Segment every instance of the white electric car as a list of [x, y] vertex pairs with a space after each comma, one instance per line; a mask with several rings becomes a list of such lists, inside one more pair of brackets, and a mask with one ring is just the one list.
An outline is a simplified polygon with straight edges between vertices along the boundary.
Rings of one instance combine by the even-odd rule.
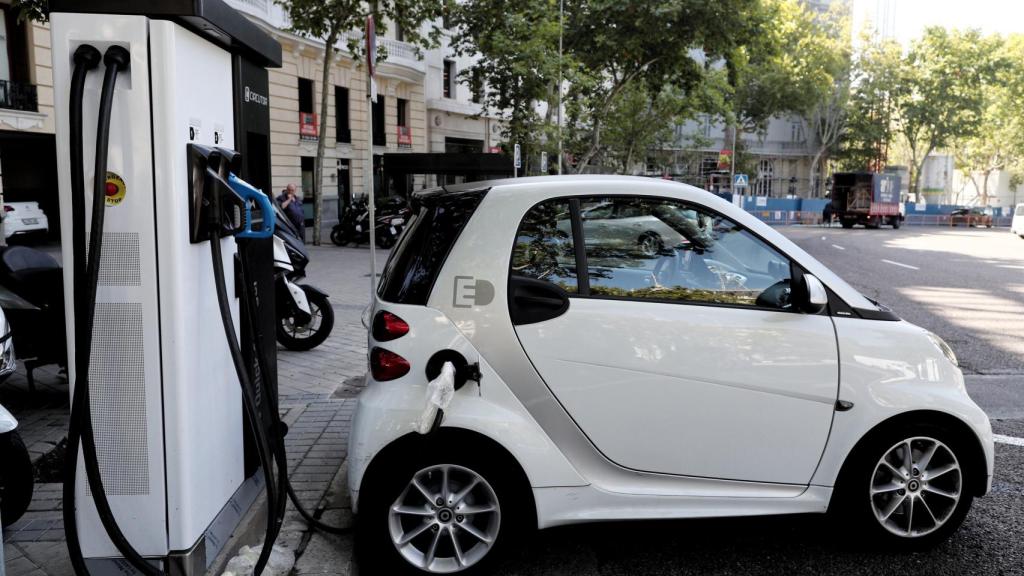
[[48, 218], [36, 201], [29, 202], [8, 202], [3, 205], [4, 213], [3, 220], [5, 237], [19, 236], [31, 234], [45, 235], [48, 231]]
[[[467, 184], [413, 195], [414, 216], [387, 263], [366, 321], [370, 324], [368, 385], [359, 398], [350, 439], [349, 484], [358, 519], [360, 544], [394, 573], [459, 573], [483, 571], [523, 530], [606, 520], [715, 517], [835, 511], [862, 537], [913, 550], [947, 538], [962, 522], [974, 498], [988, 493], [993, 467], [993, 438], [987, 416], [967, 395], [954, 352], [939, 338], [866, 298], [785, 237], [732, 204], [698, 188], [657, 179], [585, 176], [530, 178]], [[635, 249], [640, 237], [612, 242], [580, 219], [594, 207], [609, 206], [640, 219], [656, 219], [679, 236], [651, 251]], [[417, 429], [443, 363], [454, 364], [456, 392], [423, 435]], [[644, 233], [622, 225], [619, 234]]]

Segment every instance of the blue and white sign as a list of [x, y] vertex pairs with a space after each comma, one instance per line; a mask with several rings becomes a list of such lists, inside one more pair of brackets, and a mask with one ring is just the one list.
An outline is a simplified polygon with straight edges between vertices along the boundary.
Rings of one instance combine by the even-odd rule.
[[740, 187], [748, 187], [749, 183], [749, 177], [745, 174], [734, 174], [734, 186], [739, 188]]

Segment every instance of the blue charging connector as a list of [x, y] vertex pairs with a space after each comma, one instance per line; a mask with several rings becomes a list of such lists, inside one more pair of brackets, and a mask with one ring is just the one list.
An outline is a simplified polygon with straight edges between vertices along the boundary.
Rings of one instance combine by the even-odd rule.
[[[244, 202], [244, 227], [242, 231], [237, 233], [235, 237], [246, 238], [267, 238], [272, 237], [276, 222], [276, 216], [270, 200], [266, 195], [232, 173], [228, 174], [228, 183], [230, 187]], [[262, 227], [258, 229], [253, 229], [252, 208], [250, 201], [256, 202], [259, 206], [263, 216]]]

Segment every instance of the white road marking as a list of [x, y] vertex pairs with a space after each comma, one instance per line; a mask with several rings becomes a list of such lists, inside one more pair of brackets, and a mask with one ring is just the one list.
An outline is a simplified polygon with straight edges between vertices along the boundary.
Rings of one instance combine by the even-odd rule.
[[915, 270], [921, 269], [918, 267], [893, 261], [885, 259], [883, 259], [880, 261], [890, 264], [910, 269]]
[[993, 435], [995, 442], [1000, 443], [1024, 447], [1024, 438], [1014, 437], [1005, 435], [997, 434]]
[[832, 244], [833, 247], [839, 250], [845, 250], [845, 248], [841, 246], [834, 244]]

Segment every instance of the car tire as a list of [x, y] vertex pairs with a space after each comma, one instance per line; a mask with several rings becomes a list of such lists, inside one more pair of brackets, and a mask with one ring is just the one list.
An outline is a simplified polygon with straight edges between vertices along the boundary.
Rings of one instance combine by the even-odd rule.
[[[501, 462], [482, 453], [463, 450], [457, 444], [440, 448], [404, 452], [398, 457], [392, 456], [385, 468], [363, 483], [356, 534], [357, 558], [362, 565], [374, 567], [373, 573], [409, 575], [451, 573], [470, 576], [490, 573], [493, 566], [518, 546], [527, 530], [529, 503], [523, 495], [515, 474]], [[448, 480], [447, 501], [442, 500], [442, 482]], [[453, 501], [476, 479], [475, 483], [459, 502]], [[435, 546], [435, 559], [427, 563], [430, 547]], [[467, 508], [482, 511], [472, 514], [458, 514]]]
[[[975, 461], [972, 447], [962, 434], [939, 425], [903, 423], [887, 427], [872, 434], [858, 449], [844, 468], [835, 495], [832, 509], [843, 526], [871, 545], [896, 551], [916, 551], [929, 549], [947, 539], [959, 528], [972, 504], [975, 490], [971, 468]], [[905, 456], [908, 443], [910, 447], [910, 470], [906, 470]], [[933, 447], [932, 457], [925, 458]]]
[[4, 527], [9, 526], [21, 518], [28, 508], [31, 502], [34, 489], [34, 471], [30, 456], [18, 432], [10, 432], [5, 434], [0, 434], [0, 498], [0, 517]]
[[898, 229], [900, 228], [902, 224], [902, 220], [901, 219], [897, 217], [892, 220], [892, 225], [893, 229]]
[[300, 336], [294, 325], [294, 320], [284, 316], [279, 317], [276, 330], [277, 341], [287, 349], [295, 351], [306, 351], [316, 347], [325, 341], [329, 336], [333, 328], [334, 320], [334, 312], [328, 297], [312, 290], [307, 285], [300, 286], [305, 293], [312, 312], [320, 314], [320, 321], [318, 326], [312, 334]]
[[841, 221], [841, 224], [842, 228], [847, 229], [852, 229], [855, 224], [854, 222], [850, 221]]
[[664, 242], [659, 234], [655, 232], [646, 232], [639, 237], [637, 241], [637, 248], [640, 253], [648, 257], [652, 257], [656, 255], [664, 249]]

